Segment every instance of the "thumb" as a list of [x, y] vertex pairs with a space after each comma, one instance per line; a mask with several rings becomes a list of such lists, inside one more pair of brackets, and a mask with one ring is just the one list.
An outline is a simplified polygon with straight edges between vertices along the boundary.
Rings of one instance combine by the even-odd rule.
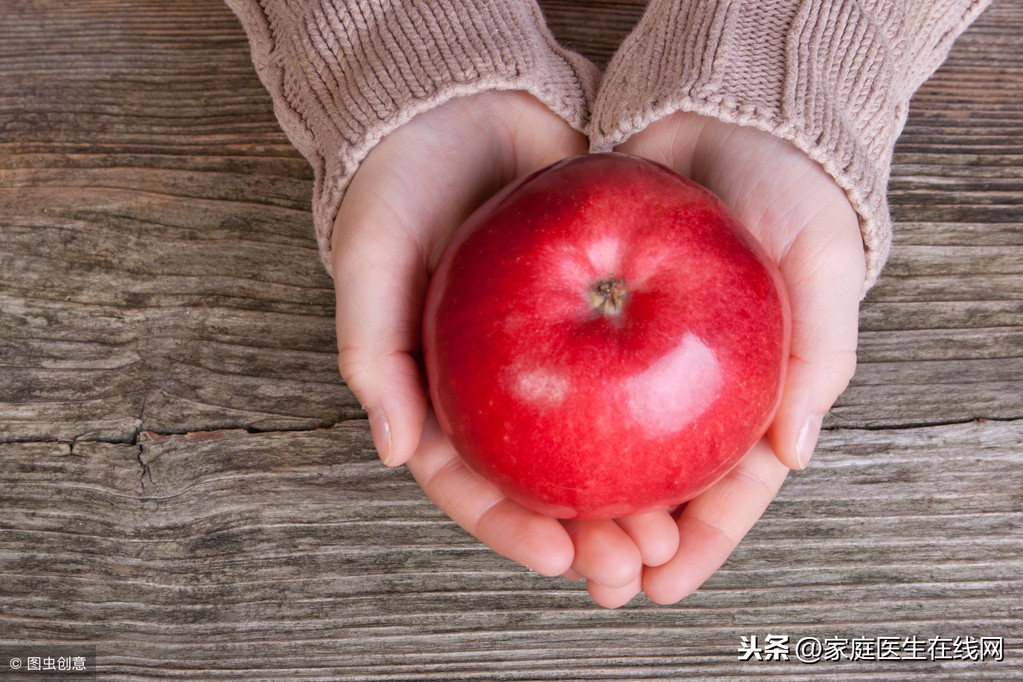
[[[403, 464], [414, 452], [418, 444], [427, 408], [427, 400], [416, 359], [419, 347], [419, 308], [414, 302], [423, 300], [426, 280], [425, 265], [413, 243], [388, 229], [364, 229], [353, 223], [334, 231], [334, 262], [339, 369], [342, 377], [367, 411], [374, 443], [382, 461], [391, 467]], [[357, 224], [365, 225], [364, 219], [358, 219]]]
[[772, 447], [781, 462], [792, 469], [802, 469], [808, 464], [818, 439], [824, 416], [847, 386], [855, 371], [859, 305], [865, 273], [865, 265], [859, 231], [853, 215], [850, 221], [839, 221], [849, 225], [848, 229], [826, 230], [804, 229], [781, 264], [782, 272], [788, 286], [792, 313], [792, 339], [789, 366], [781, 404], [768, 434]]

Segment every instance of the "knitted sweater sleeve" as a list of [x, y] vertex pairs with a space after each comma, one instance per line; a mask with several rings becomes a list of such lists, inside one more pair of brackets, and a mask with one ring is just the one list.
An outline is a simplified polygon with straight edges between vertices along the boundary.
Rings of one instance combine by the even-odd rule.
[[289, 138], [314, 169], [313, 219], [321, 258], [330, 271], [330, 236], [346, 187], [362, 160], [379, 140], [412, 117], [451, 98], [497, 89], [528, 91], [580, 132], [588, 127], [589, 106], [600, 75], [588, 60], [559, 46], [549, 32], [535, 0], [243, 0], [226, 0], [247, 33], [257, 74], [272, 96], [276, 115]]
[[955, 39], [990, 0], [651, 0], [640, 22], [623, 43], [609, 65], [594, 104], [590, 144], [595, 151], [609, 149], [656, 120], [677, 111], [688, 111], [763, 130], [792, 142], [826, 170], [845, 191], [859, 215], [868, 268], [864, 291], [874, 283], [888, 254], [891, 231], [887, 200], [887, 186], [894, 143], [904, 126], [911, 94], [940, 66]]

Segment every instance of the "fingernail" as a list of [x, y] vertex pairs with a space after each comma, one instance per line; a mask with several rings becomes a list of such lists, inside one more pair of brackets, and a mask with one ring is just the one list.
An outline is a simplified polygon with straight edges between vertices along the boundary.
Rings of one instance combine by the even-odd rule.
[[823, 416], [815, 415], [807, 419], [802, 428], [797, 439], [796, 448], [796, 452], [799, 469], [804, 469], [808, 464], [813, 454], [815, 446], [820, 434], [823, 420]]
[[373, 440], [379, 456], [384, 465], [389, 465], [392, 452], [392, 436], [390, 426], [385, 414], [381, 409], [368, 409], [367, 414], [369, 421]]

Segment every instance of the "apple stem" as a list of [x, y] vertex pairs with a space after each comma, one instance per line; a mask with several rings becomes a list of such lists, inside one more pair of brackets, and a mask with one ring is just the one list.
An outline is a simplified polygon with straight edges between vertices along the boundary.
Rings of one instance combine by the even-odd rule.
[[601, 280], [591, 287], [589, 291], [589, 298], [592, 308], [599, 313], [610, 316], [615, 316], [619, 314], [624, 306], [627, 295], [626, 280], [622, 278], [609, 277]]

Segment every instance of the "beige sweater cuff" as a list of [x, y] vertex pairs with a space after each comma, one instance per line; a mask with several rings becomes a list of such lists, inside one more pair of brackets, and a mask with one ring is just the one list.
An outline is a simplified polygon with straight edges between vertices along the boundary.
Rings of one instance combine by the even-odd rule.
[[528, 91], [579, 131], [587, 130], [589, 106], [600, 76], [590, 61], [557, 45], [535, 0], [408, 0], [384, 3], [361, 0], [226, 0], [247, 31], [257, 72], [273, 99], [277, 116], [290, 140], [309, 161], [315, 172], [313, 216], [321, 258], [330, 272], [330, 235], [345, 189], [362, 160], [381, 138], [417, 114], [452, 98], [497, 89]]
[[627, 37], [610, 63], [595, 102], [590, 141], [594, 150], [608, 150], [652, 122], [676, 111], [689, 111], [756, 128], [789, 140], [820, 164], [842, 187], [859, 214], [868, 267], [864, 292], [874, 283], [888, 254], [891, 230], [887, 201], [887, 187], [893, 146], [904, 125], [911, 95], [943, 60], [955, 38], [987, 4], [988, 0], [896, 0], [889, 2], [854, 0], [652, 0], [634, 31]]

